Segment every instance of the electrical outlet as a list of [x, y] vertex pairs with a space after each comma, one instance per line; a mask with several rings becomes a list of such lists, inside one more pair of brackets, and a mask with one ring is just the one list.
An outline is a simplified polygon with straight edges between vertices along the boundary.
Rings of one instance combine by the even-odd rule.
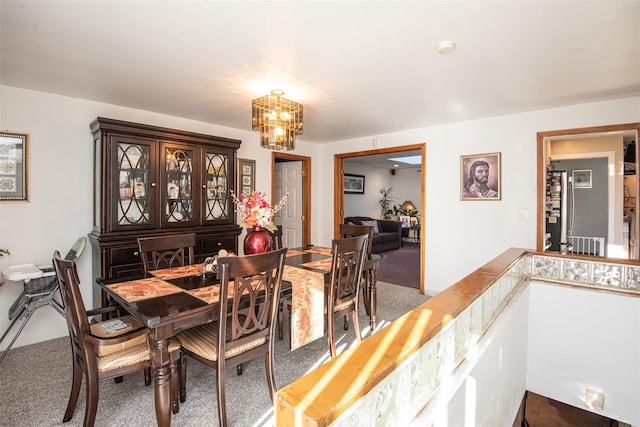
[[585, 402], [586, 406], [592, 409], [600, 410], [604, 410], [604, 392], [587, 388], [585, 391]]

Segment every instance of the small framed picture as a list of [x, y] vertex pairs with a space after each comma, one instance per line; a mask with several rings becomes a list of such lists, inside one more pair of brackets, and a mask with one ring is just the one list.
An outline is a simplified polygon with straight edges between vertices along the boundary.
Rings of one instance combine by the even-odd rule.
[[364, 194], [365, 186], [364, 188], [365, 182], [365, 176], [361, 175], [349, 174], [344, 174], [344, 194]]
[[245, 159], [238, 159], [238, 181], [239, 185], [242, 189], [242, 193], [248, 195], [255, 190], [255, 170], [256, 164], [255, 160]]
[[411, 226], [411, 218], [408, 216], [399, 216], [399, 219], [402, 224], [402, 228], [410, 228]]
[[572, 180], [574, 188], [579, 188], [588, 189], [592, 188], [592, 170], [572, 170]]
[[28, 201], [28, 134], [5, 132], [0, 132], [0, 201]]
[[461, 171], [460, 200], [501, 200], [501, 153], [488, 153], [490, 154], [466, 155], [461, 157]]

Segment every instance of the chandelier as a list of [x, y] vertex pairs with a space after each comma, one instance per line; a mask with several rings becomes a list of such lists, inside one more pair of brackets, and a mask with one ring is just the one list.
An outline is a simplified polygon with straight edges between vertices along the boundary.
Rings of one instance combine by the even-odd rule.
[[252, 129], [260, 132], [260, 147], [276, 150], [291, 150], [295, 149], [295, 136], [303, 133], [303, 106], [300, 104], [282, 97], [285, 91], [279, 90], [272, 90], [270, 95], [263, 96], [252, 101]]

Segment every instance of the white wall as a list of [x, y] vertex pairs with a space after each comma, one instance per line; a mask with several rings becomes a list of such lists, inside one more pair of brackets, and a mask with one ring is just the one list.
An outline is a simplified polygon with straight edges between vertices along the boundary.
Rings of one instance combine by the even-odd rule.
[[525, 283], [475, 346], [470, 349], [466, 357], [451, 375], [443, 381], [438, 392], [413, 422], [411, 426], [428, 426], [439, 427], [462, 426], [510, 426], [516, 416], [526, 389], [527, 349], [526, 333], [528, 322], [529, 298], [528, 287]]
[[[536, 248], [537, 132], [612, 124], [640, 122], [640, 96], [624, 99], [544, 110], [431, 127], [383, 135], [375, 135], [380, 147], [401, 146], [426, 142], [427, 148], [425, 200], [427, 208], [422, 217], [422, 225], [426, 227], [425, 274], [425, 288], [431, 295], [446, 288], [510, 247]], [[460, 155], [502, 152], [502, 201], [460, 201]], [[321, 145], [320, 158], [332, 163], [334, 154], [370, 150], [373, 136]], [[325, 215], [312, 223], [314, 244], [323, 245], [330, 243], [333, 216]], [[329, 211], [333, 205], [333, 193], [315, 193], [314, 205]], [[325, 179], [331, 169], [325, 169]]]
[[[426, 225], [425, 278], [427, 292], [436, 294], [510, 247], [535, 247], [536, 227], [536, 132], [552, 130], [640, 121], [640, 97], [560, 108], [432, 127], [376, 136], [381, 148], [427, 142], [426, 187], [426, 209], [421, 222]], [[98, 116], [150, 124], [239, 139], [243, 141], [237, 156], [256, 160], [256, 181], [269, 191], [271, 179], [271, 151], [259, 148], [257, 133], [112, 105], [0, 85], [0, 129], [30, 134], [30, 203], [0, 203], [0, 247], [11, 250], [11, 257], [0, 257], [0, 267], [28, 262], [43, 263], [50, 261], [53, 249], [64, 251], [80, 236], [86, 236], [92, 229], [92, 139], [88, 124]], [[310, 144], [298, 139], [295, 154], [312, 157], [312, 219], [311, 240], [316, 245], [329, 245], [333, 235], [333, 180], [334, 154], [371, 150], [371, 136], [326, 144]], [[463, 202], [459, 200], [459, 155], [502, 152], [502, 201], [484, 201]], [[66, 327], [62, 318], [49, 308], [40, 309], [20, 338], [17, 346], [66, 335]], [[19, 284], [7, 283], [0, 290], [0, 331], [8, 326], [7, 311], [20, 292]], [[78, 262], [86, 302], [90, 300], [90, 257], [86, 255]], [[523, 219], [520, 214], [522, 208], [528, 212], [528, 219]]]
[[345, 173], [361, 175], [365, 176], [365, 194], [344, 194], [344, 217], [357, 216], [367, 216], [373, 218], [381, 218], [381, 209], [378, 200], [381, 196], [379, 191], [383, 186], [387, 188], [392, 186], [392, 177], [388, 169], [383, 169], [355, 163], [345, 161], [344, 166]]
[[527, 390], [579, 408], [588, 409], [584, 403], [585, 389], [589, 388], [604, 392], [604, 411], [592, 411], [631, 425], [640, 425], [640, 407], [637, 400], [640, 395], [640, 298], [534, 282], [530, 286], [530, 296], [527, 363]]
[[[271, 151], [259, 148], [257, 133], [112, 105], [0, 85], [0, 129], [29, 134], [29, 203], [0, 202], [0, 248], [10, 249], [11, 256], [0, 257], [0, 270], [6, 266], [27, 263], [50, 263], [53, 251], [59, 249], [64, 255], [79, 236], [85, 236], [92, 231], [93, 205], [93, 146], [89, 123], [99, 116], [239, 139], [243, 141], [237, 156], [257, 160], [256, 183], [263, 183], [259, 189], [269, 192], [271, 188]], [[67, 335], [65, 320], [48, 306], [38, 310], [14, 346], [19, 346]], [[0, 289], [0, 334], [10, 324], [6, 314], [21, 290], [22, 283], [6, 282]], [[92, 302], [91, 265], [91, 249], [89, 245], [78, 264], [84, 300], [88, 304]], [[298, 142], [295, 154], [317, 157], [317, 146]], [[4, 349], [9, 341], [8, 336], [0, 348]]]

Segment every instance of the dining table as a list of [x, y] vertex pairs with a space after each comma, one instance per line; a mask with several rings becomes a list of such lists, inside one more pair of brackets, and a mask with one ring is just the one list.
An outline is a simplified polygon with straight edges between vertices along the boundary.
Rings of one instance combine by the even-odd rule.
[[[171, 420], [170, 378], [168, 343], [170, 338], [176, 335], [179, 331], [215, 320], [218, 312], [220, 288], [216, 273], [203, 273], [203, 263], [152, 271], [150, 277], [117, 282], [97, 281], [108, 297], [141, 322], [149, 329], [154, 374], [154, 401], [158, 426], [170, 426]], [[292, 351], [324, 336], [324, 319], [325, 287], [329, 283], [332, 257], [330, 248], [307, 246], [308, 247], [288, 249], [283, 274], [281, 298], [291, 296], [292, 302], [290, 347]], [[371, 305], [368, 310], [375, 320], [375, 308]], [[371, 290], [367, 293], [369, 302], [372, 294]], [[375, 282], [371, 287], [375, 296]]]

